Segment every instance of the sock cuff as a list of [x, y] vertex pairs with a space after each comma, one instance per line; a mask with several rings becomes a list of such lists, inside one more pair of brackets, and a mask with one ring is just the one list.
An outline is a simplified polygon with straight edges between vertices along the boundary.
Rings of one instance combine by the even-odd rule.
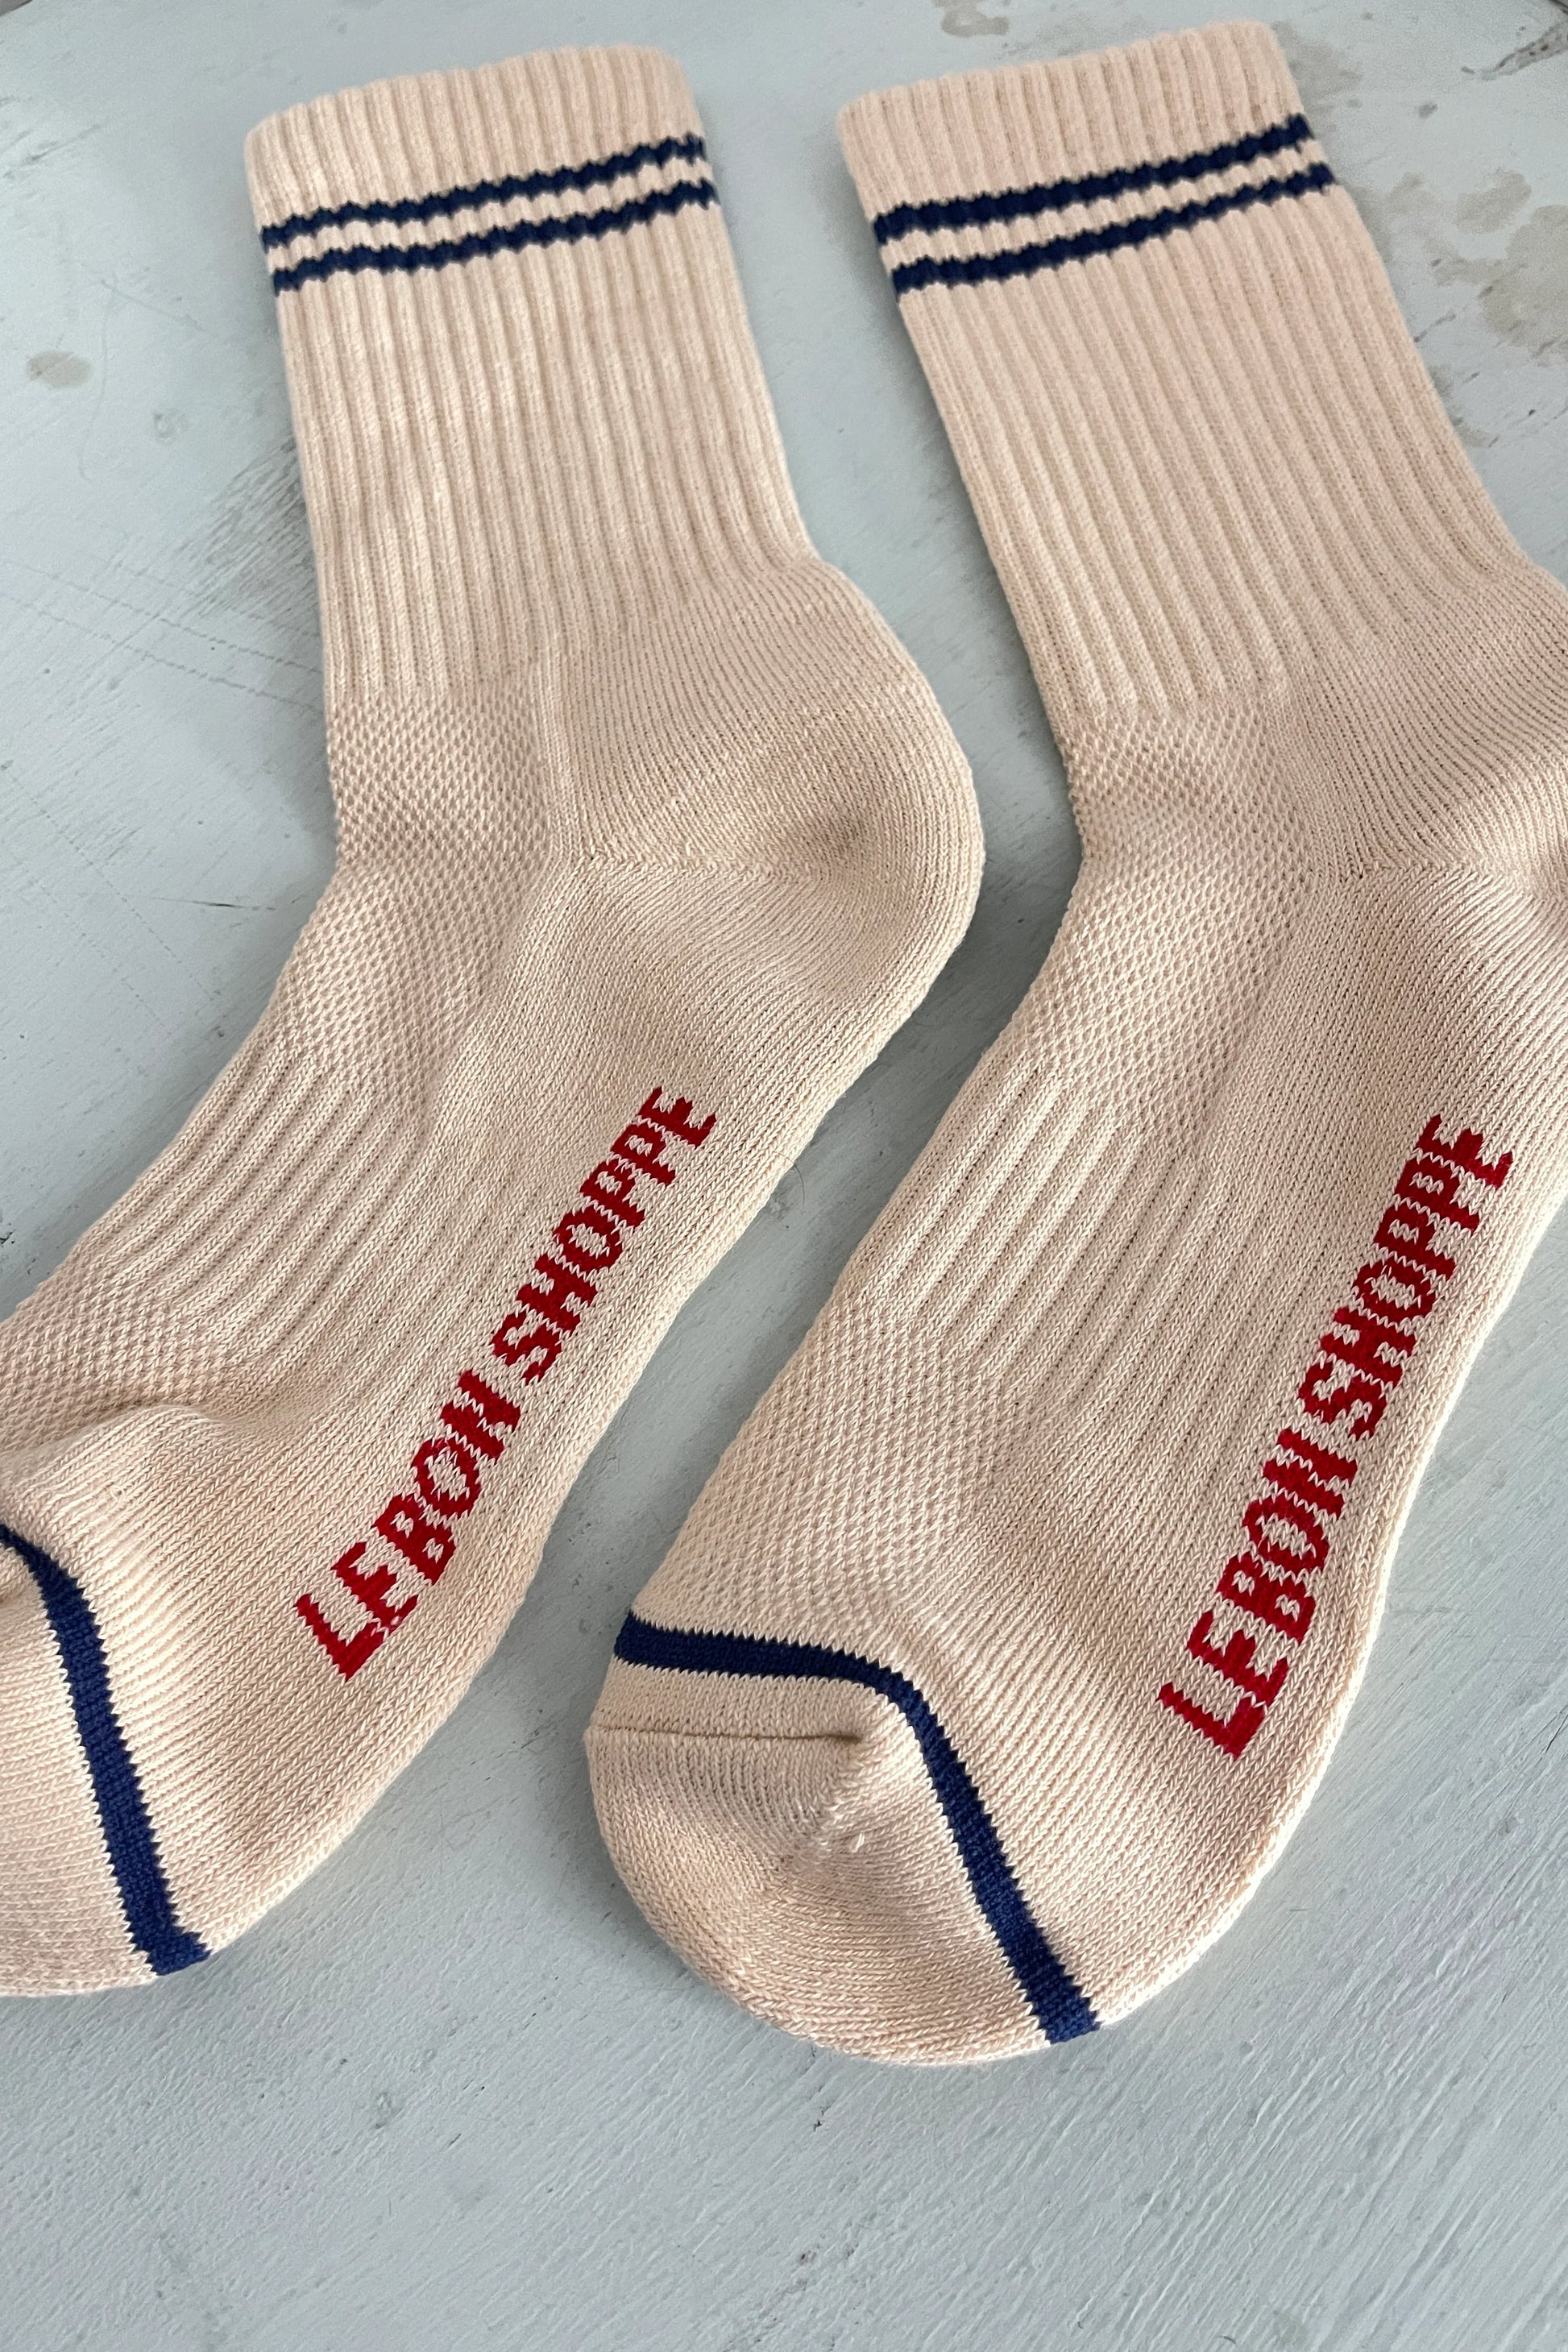
[[247, 142], [247, 173], [279, 315], [320, 580], [329, 700], [375, 694], [413, 699], [470, 690], [550, 646], [637, 625], [677, 596], [726, 592], [734, 576], [809, 554], [750, 334], [690, 90], [678, 64], [651, 48], [613, 47], [544, 52], [479, 68], [394, 79], [310, 101], [264, 121]]
[[670, 164], [696, 184], [711, 184], [695, 103], [679, 64], [658, 50], [627, 47], [543, 52], [482, 68], [396, 78], [308, 101], [268, 118], [247, 136], [246, 160], [255, 216], [274, 274], [326, 253], [391, 244], [400, 229], [418, 227], [426, 236], [474, 229], [473, 214], [535, 197], [577, 194], [597, 206], [620, 181]]
[[[863, 97], [841, 111], [839, 133], [868, 215], [885, 247], [921, 233], [1024, 216], [1024, 200], [1049, 199], [1053, 209], [1176, 182], [1172, 169], [1237, 147], [1237, 163], [1304, 144], [1307, 129], [1291, 77], [1275, 37], [1263, 24], [1241, 22], [1160, 37], [1132, 46], [1076, 58], [947, 77]], [[1014, 197], [1011, 208], [974, 202]]]
[[1283, 668], [1420, 626], [1435, 606], [1467, 607], [1500, 562], [1522, 562], [1448, 427], [1366, 233], [1311, 134], [1281, 49], [1267, 26], [1245, 21], [1167, 36], [1090, 56], [952, 77], [859, 99], [839, 119], [845, 152], [1055, 719], [1068, 723], [1108, 705], [1184, 703], [1279, 677]]

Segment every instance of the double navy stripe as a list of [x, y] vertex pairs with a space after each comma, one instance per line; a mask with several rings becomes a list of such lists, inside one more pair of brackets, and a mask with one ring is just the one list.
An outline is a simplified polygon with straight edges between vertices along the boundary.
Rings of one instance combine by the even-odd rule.
[[[878, 215], [871, 226], [884, 248], [911, 236], [979, 230], [1223, 174], [1302, 148], [1312, 137], [1305, 116], [1297, 113], [1256, 133], [1209, 149], [1098, 173], [964, 197], [899, 205]], [[935, 285], [966, 285], [1025, 276], [1140, 246], [1253, 205], [1296, 198], [1333, 184], [1333, 174], [1321, 160], [1281, 177], [1257, 180], [1198, 199], [994, 252], [916, 256], [889, 264], [891, 284], [900, 296]]]
[[595, 209], [497, 224], [459, 236], [428, 240], [331, 245], [272, 266], [272, 287], [279, 294], [341, 273], [405, 273], [447, 268], [503, 252], [601, 238], [692, 207], [704, 208], [717, 202], [717, 192], [706, 168], [704, 142], [694, 133], [643, 143], [584, 164], [474, 184], [407, 199], [346, 204], [289, 217], [262, 228], [261, 242], [268, 253], [354, 225], [402, 228], [495, 205], [601, 188], [648, 170], [676, 163], [694, 167], [695, 176], [682, 176], [620, 203]]
[[706, 160], [703, 139], [693, 134], [638, 144], [616, 153], [582, 164], [486, 182], [402, 200], [351, 203], [290, 217], [264, 226], [259, 235], [265, 249], [325, 230], [355, 223], [402, 226], [491, 204], [532, 199], [570, 190], [587, 190], [675, 160], [695, 163]]
[[179, 1923], [132, 1758], [115, 1712], [101, 1636], [87, 1600], [74, 1579], [47, 1552], [2, 1524], [0, 1542], [18, 1554], [37, 1584], [58, 1647], [112, 1870], [130, 1934], [158, 1975], [170, 1974], [208, 1957], [205, 1945]]
[[410, 272], [441, 268], [504, 251], [605, 236], [691, 205], [705, 206], [718, 200], [712, 183], [680, 183], [610, 210], [502, 226], [460, 238], [407, 247], [359, 247], [331, 250], [272, 273], [274, 291], [279, 293], [341, 272]]
[[1028, 1908], [1001, 1843], [974, 1785], [930, 1704], [908, 1677], [888, 1666], [829, 1646], [741, 1634], [689, 1632], [656, 1625], [629, 1613], [615, 1645], [615, 1657], [631, 1664], [711, 1674], [847, 1682], [868, 1688], [899, 1708], [913, 1733], [973, 1892], [1047, 2040], [1055, 2043], [1095, 2030], [1099, 2022], [1091, 2004], [1051, 1949]]
[[1305, 143], [1312, 136], [1305, 116], [1298, 113], [1260, 131], [1208, 150], [1099, 173], [968, 197], [897, 205], [877, 216], [871, 225], [879, 245], [916, 232], [979, 226], [1026, 217], [1225, 172]]
[[1235, 211], [1300, 196], [1332, 184], [1332, 173], [1321, 163], [1284, 179], [1247, 186], [1202, 201], [1011, 250], [957, 257], [924, 257], [893, 268], [889, 278], [898, 295], [938, 284], [953, 285], [1007, 279], [1062, 267], [1100, 254], [1138, 247]]

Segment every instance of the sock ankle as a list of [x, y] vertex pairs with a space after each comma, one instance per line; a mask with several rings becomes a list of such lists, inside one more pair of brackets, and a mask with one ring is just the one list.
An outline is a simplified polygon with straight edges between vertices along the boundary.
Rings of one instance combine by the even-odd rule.
[[1237, 24], [1067, 62], [964, 76], [858, 101], [843, 121], [849, 160], [1062, 741], [1084, 840], [1083, 873], [1045, 971], [715, 1475], [623, 1632], [589, 1737], [600, 1822], [631, 1892], [678, 1950], [732, 1995], [797, 2032], [875, 2056], [959, 2060], [1029, 2048], [1120, 2017], [1190, 1961], [1237, 1912], [1316, 1786], [1363, 1667], [1398, 1531], [1447, 1407], [1563, 1191], [1568, 600], [1509, 540], [1444, 420], [1367, 236], [1311, 137], [1273, 36]]
[[269, 121], [249, 142], [250, 178], [278, 302], [320, 580], [340, 863], [258, 1030], [172, 1146], [0, 1333], [0, 1991], [142, 1981], [226, 1943], [322, 1858], [442, 1719], [501, 1634], [566, 1488], [679, 1305], [760, 1206], [827, 1108], [913, 1006], [964, 929], [978, 874], [978, 833], [964, 766], [922, 680], [858, 593], [815, 556], [795, 508], [685, 81], [650, 50], [564, 52], [344, 93]]

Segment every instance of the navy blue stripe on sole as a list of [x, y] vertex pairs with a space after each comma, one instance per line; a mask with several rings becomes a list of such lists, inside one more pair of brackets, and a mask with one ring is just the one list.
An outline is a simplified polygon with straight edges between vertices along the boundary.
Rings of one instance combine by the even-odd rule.
[[964, 285], [1008, 279], [1086, 260], [1094, 256], [1138, 247], [1251, 206], [1300, 197], [1333, 184], [1333, 173], [1321, 163], [1281, 180], [1240, 188], [1210, 199], [1011, 250], [958, 257], [924, 257], [894, 267], [889, 277], [898, 296], [937, 285]]
[[0, 1523], [0, 1542], [19, 1555], [37, 1586], [59, 1654], [113, 1874], [130, 1934], [158, 1975], [172, 1974], [208, 1957], [206, 1946], [178, 1921], [133, 1762], [115, 1712], [101, 1637], [89, 1604], [75, 1580], [43, 1549]]
[[406, 247], [354, 247], [331, 250], [272, 272], [273, 289], [279, 294], [342, 272], [400, 273], [439, 268], [508, 251], [575, 242], [621, 232], [693, 205], [703, 207], [718, 202], [712, 181], [682, 182], [619, 205], [595, 212], [501, 226], [458, 238]]
[[871, 226], [879, 245], [916, 232], [982, 226], [1107, 199], [1154, 186], [1168, 186], [1226, 171], [1303, 144], [1312, 136], [1305, 116], [1298, 113], [1260, 131], [1205, 151], [1080, 177], [952, 199], [900, 205], [875, 217]]
[[452, 188], [408, 199], [350, 203], [286, 218], [260, 229], [260, 243], [268, 249], [321, 230], [355, 223], [402, 226], [497, 203], [532, 198], [573, 189], [586, 190], [674, 160], [691, 162], [706, 159], [703, 139], [692, 133], [639, 144], [615, 154], [570, 166]]
[[732, 1633], [706, 1633], [658, 1626], [629, 1613], [615, 1643], [615, 1657], [635, 1665], [720, 1675], [848, 1682], [867, 1687], [899, 1708], [914, 1735], [975, 1896], [1047, 2041], [1054, 2043], [1092, 2032], [1099, 2024], [1093, 2007], [1049, 1947], [1028, 1909], [994, 1827], [970, 1777], [929, 1703], [902, 1673], [850, 1653], [821, 1645]]

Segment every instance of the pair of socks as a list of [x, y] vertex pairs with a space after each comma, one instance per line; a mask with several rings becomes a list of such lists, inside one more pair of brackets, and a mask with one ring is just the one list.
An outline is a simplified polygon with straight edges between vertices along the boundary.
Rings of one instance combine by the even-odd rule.
[[[1284, 1840], [1321, 1771], [1367, 1653], [1397, 1531], [1447, 1404], [1564, 1188], [1568, 602], [1509, 540], [1442, 417], [1371, 246], [1311, 137], [1272, 36], [1238, 25], [867, 99], [844, 118], [847, 155], [1064, 747], [1086, 856], [1047, 965], [721, 1466], [623, 1630], [588, 1740], [600, 1823], [644, 1912], [706, 1977], [793, 2032], [884, 2058], [974, 2059], [1066, 2038], [1123, 2014], [1219, 1932]], [[280, 318], [321, 583], [340, 865], [257, 1033], [170, 1149], [0, 1334], [0, 1990], [39, 1991], [144, 1980], [229, 1941], [335, 1845], [459, 1696], [510, 1617], [569, 1482], [676, 1310], [952, 951], [973, 906], [980, 844], [963, 762], [908, 657], [805, 540], [747, 332], [689, 93], [667, 58], [614, 49], [383, 85], [293, 110], [253, 135], [250, 173]]]

